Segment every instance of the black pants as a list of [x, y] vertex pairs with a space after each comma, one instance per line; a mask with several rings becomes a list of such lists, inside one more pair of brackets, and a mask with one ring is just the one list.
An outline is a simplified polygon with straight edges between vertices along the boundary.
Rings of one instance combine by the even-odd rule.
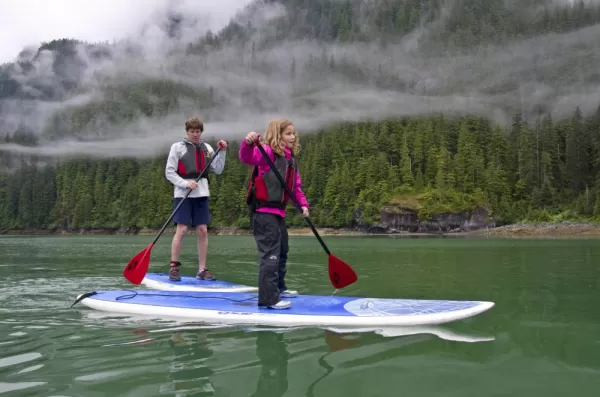
[[287, 289], [285, 281], [287, 258], [289, 249], [288, 242], [288, 233], [284, 218], [273, 214], [258, 212], [254, 212], [252, 218], [254, 235], [257, 246], [259, 265], [259, 275], [258, 286], [259, 290], [258, 305], [263, 306], [271, 306], [280, 301], [280, 293]]

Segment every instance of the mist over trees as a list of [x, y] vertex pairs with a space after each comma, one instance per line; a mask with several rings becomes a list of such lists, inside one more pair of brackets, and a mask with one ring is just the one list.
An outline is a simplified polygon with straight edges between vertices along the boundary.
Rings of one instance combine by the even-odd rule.
[[[423, 203], [419, 216], [487, 207], [499, 223], [533, 220], [600, 218], [600, 103], [577, 102], [577, 91], [600, 84], [598, 56], [571, 46], [568, 40], [563, 44], [577, 56], [566, 68], [539, 61], [533, 80], [556, 91], [568, 86], [567, 101], [530, 100], [523, 106], [523, 75], [517, 81], [486, 79], [483, 68], [475, 80], [494, 95], [494, 105], [511, 116], [505, 123], [468, 111], [399, 112], [397, 116], [327, 123], [308, 134], [298, 125], [302, 146], [299, 162], [305, 190], [312, 206], [311, 217], [316, 224], [337, 227], [353, 227], [356, 209], [360, 208], [367, 223], [377, 223], [382, 206], [416, 199]], [[38, 50], [24, 51], [16, 62], [0, 66], [0, 130], [5, 150], [0, 150], [0, 228], [101, 228], [160, 227], [172, 209], [172, 187], [163, 176], [168, 146], [158, 151], [165, 154], [140, 158], [75, 156], [55, 157], [42, 152], [49, 143], [70, 139], [84, 143], [92, 141], [109, 126], [112, 131], [143, 118], [163, 118], [192, 109], [203, 118], [217, 117], [221, 108], [247, 105], [268, 112], [274, 103], [260, 100], [262, 93], [245, 86], [240, 95], [226, 93], [228, 86], [210, 83], [201, 85], [158, 75], [129, 78], [127, 74], [103, 75], [90, 67], [90, 62], [111, 62], [112, 44], [88, 44], [65, 38], [42, 44]], [[412, 45], [421, 56], [462, 62], [467, 55], [540, 37], [594, 29], [600, 21], [600, 6], [583, 1], [557, 6], [552, 1], [489, 1], [463, 0], [451, 7], [442, 0], [383, 0], [379, 1], [271, 0], [250, 7], [284, 7], [285, 12], [271, 19], [267, 27], [256, 26], [241, 17], [219, 32], [209, 33], [184, 46], [188, 55], [217, 57], [230, 48], [252, 74], [288, 78], [292, 100], [307, 109], [324, 107], [313, 101], [301, 75], [334, 77], [350, 83], [365, 83], [382, 91], [378, 100], [385, 101], [385, 90], [423, 98], [453, 96], [465, 89], [468, 76], [446, 77], [442, 83], [410, 78], [390, 64], [368, 65], [332, 50], [303, 59], [288, 59], [285, 66], [275, 69], [263, 55], [287, 40], [309, 40], [338, 45], [368, 43], [376, 46], [379, 55], [395, 45]], [[213, 226], [249, 226], [244, 197], [250, 169], [236, 159], [240, 135], [231, 144], [224, 173], [220, 177], [211, 176]], [[40, 125], [10, 117], [32, 102], [48, 114]], [[51, 107], [92, 91], [102, 91], [101, 98], [65, 107]], [[170, 31], [175, 37], [181, 18], [171, 18]], [[127, 45], [128, 54], [135, 59], [138, 49], [134, 42]], [[302, 220], [294, 214], [289, 222], [300, 226]]]

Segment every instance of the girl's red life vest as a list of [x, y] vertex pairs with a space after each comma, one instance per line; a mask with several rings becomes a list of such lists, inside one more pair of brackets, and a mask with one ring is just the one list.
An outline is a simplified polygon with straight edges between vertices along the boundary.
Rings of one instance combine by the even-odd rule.
[[[267, 207], [284, 209], [290, 198], [274, 172], [271, 168], [263, 176], [258, 176], [258, 168], [256, 165], [251, 172], [249, 184], [246, 196], [246, 203], [254, 208]], [[295, 184], [297, 168], [297, 162], [294, 156], [289, 160], [282, 156], [275, 154], [275, 159], [274, 164], [292, 193], [295, 188]]]
[[[184, 155], [179, 159], [178, 163], [177, 174], [184, 179], [197, 179], [200, 174], [205, 167], [207, 160], [211, 156], [205, 144], [201, 143], [197, 145], [187, 141], [183, 141], [187, 149]], [[208, 170], [203, 173], [202, 178], [208, 178]]]

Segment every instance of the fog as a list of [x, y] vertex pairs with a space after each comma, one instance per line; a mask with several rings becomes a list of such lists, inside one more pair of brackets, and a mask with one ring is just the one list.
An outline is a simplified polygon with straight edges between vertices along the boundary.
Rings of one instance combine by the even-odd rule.
[[[55, 54], [48, 51], [35, 58], [36, 74], [15, 68], [12, 77], [29, 88], [32, 99], [7, 99], [0, 101], [0, 132], [5, 135], [24, 125], [40, 136], [42, 146], [36, 149], [15, 144], [0, 145], [0, 150], [14, 152], [34, 152], [56, 156], [78, 153], [93, 156], [149, 156], [161, 153], [173, 142], [184, 137], [183, 123], [186, 117], [197, 115], [206, 121], [205, 138], [240, 140], [250, 129], [261, 133], [271, 118], [287, 117], [295, 123], [300, 136], [343, 121], [375, 120], [390, 117], [443, 113], [449, 115], [474, 114], [488, 117], [501, 124], [508, 123], [516, 110], [532, 115], [541, 110], [552, 113], [553, 117], [569, 116], [578, 105], [584, 113], [595, 111], [600, 103], [599, 71], [600, 67], [600, 24], [564, 34], [555, 34], [526, 39], [507, 46], [492, 46], [469, 53], [451, 55], [447, 50], [432, 54], [421, 51], [419, 44], [436, 24], [441, 23], [458, 3], [450, 1], [438, 20], [421, 25], [399, 43], [383, 46], [378, 43], [325, 44], [314, 41], [287, 41], [256, 48], [252, 58], [252, 42], [260, 43], [272, 33], [272, 20], [286, 14], [285, 8], [261, 4], [241, 15], [224, 17], [224, 1], [212, 3], [219, 6], [199, 7], [196, 2], [184, 1], [155, 8], [148, 18], [141, 14], [138, 28], [123, 32], [120, 39], [110, 44], [111, 57], [99, 61], [82, 46], [77, 55], [85, 63], [72, 66], [79, 75], [81, 89], [76, 96], [65, 98], [62, 88], [55, 83], [64, 77], [54, 75], [52, 64]], [[184, 84], [197, 90], [213, 89], [218, 106], [199, 110], [194, 102], [182, 100], [180, 108], [161, 118], [139, 118], [133, 123], [110, 124], [100, 119], [88, 125], [74, 138], [48, 141], [41, 135], [51, 116], [57, 112], [67, 112], [85, 104], [100, 103], [106, 99], [106, 85], [119, 86], [148, 79], [164, 79]], [[207, 30], [223, 26], [228, 17], [235, 17], [244, 26], [250, 21], [261, 28], [245, 47], [231, 46], [202, 55], [189, 55], [185, 48]], [[321, 56], [349, 66], [352, 76], [340, 74], [336, 69], [307, 67]], [[383, 75], [406, 84], [403, 89], [376, 84], [377, 77]], [[176, 31], [168, 29], [168, 17], [175, 14], [183, 18]], [[40, 83], [54, 94], [49, 98], [36, 99]], [[32, 59], [34, 52], [20, 54], [22, 59]], [[534, 18], [537, 11], [532, 8], [525, 11]], [[122, 7], [123, 15], [131, 10]]]

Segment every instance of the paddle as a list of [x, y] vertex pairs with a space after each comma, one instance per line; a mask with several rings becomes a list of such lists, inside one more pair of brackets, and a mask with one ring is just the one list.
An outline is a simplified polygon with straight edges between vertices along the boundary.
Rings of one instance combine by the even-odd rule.
[[[192, 191], [192, 189], [188, 189], [188, 191], [182, 200], [178, 204], [166, 221], [152, 243], [143, 250], [138, 253], [132, 258], [124, 269], [123, 276], [129, 281], [134, 284], [140, 284], [144, 278], [149, 267], [150, 257], [152, 249], [181, 205], [187, 198]], [[209, 167], [213, 160], [216, 158], [222, 147], [219, 145], [218, 149], [211, 158], [195, 181], [197, 184], [204, 173]]]
[[[331, 253], [318, 233], [308, 216], [307, 217], [303, 217], [308, 226], [310, 227], [313, 233], [328, 256], [328, 271], [331, 283], [337, 289], [343, 288], [357, 281], [357, 276], [354, 270], [346, 263]], [[264, 157], [291, 199], [298, 210], [302, 213], [302, 207], [293, 193], [285, 182], [283, 178], [276, 168], [275, 164], [271, 160], [258, 140], [254, 143], [261, 152]]]

